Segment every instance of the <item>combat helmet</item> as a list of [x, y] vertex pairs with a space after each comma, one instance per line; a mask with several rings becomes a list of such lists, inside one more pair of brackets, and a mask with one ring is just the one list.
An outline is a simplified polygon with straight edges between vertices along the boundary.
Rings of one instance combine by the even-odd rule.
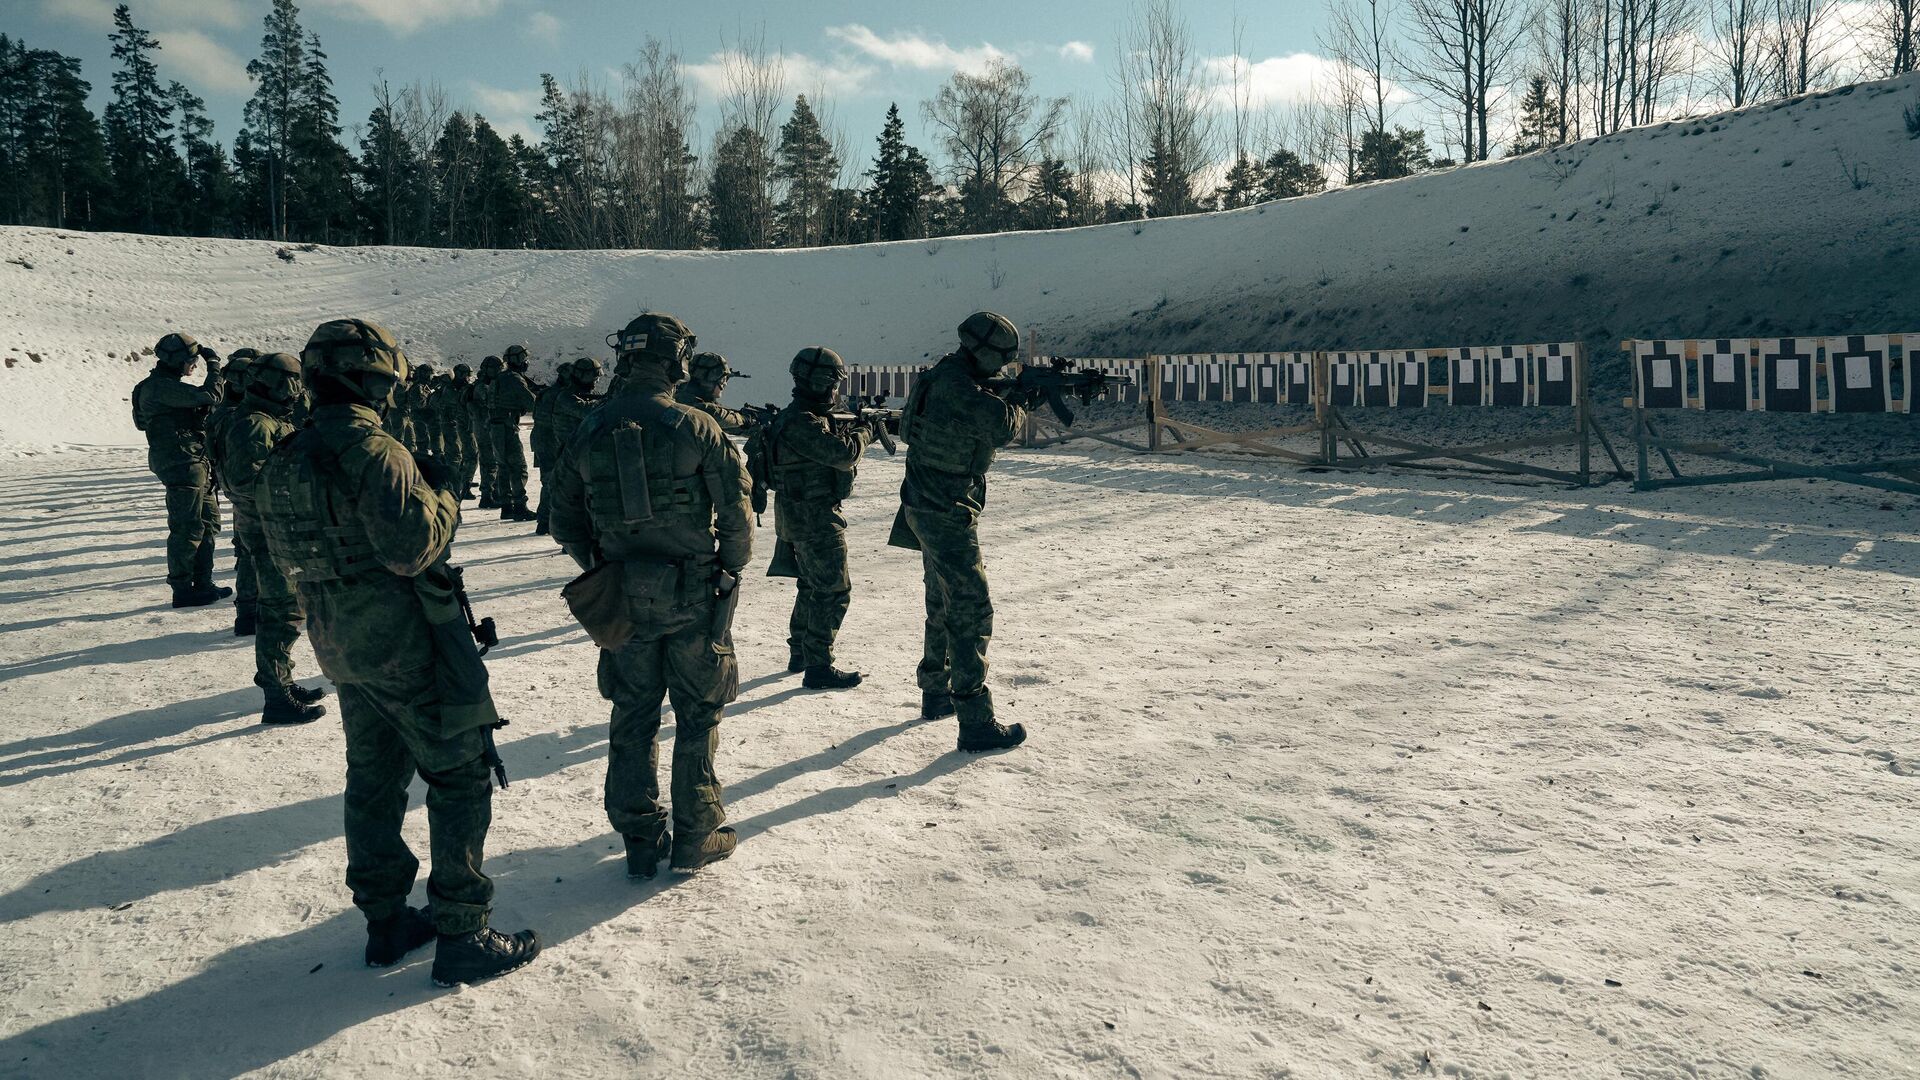
[[455, 363], [452, 369], [453, 376], [457, 379], [468, 378], [472, 376], [472, 370], [471, 366], [465, 363]]
[[833, 350], [823, 346], [811, 346], [798, 351], [788, 367], [794, 381], [796, 390], [815, 400], [828, 401], [834, 397], [845, 378], [847, 369], [843, 359]]
[[324, 380], [332, 380], [350, 387], [361, 399], [378, 405], [388, 400], [394, 385], [407, 379], [409, 365], [397, 342], [387, 330], [372, 322], [348, 318], [325, 322], [316, 329], [302, 352], [301, 359], [306, 378], [320, 388]]
[[276, 404], [290, 404], [304, 394], [302, 362], [286, 352], [275, 352], [258, 356], [247, 362], [247, 392]]
[[528, 348], [524, 345], [515, 343], [505, 350], [504, 357], [505, 368], [517, 372], [525, 372], [529, 364]]
[[603, 366], [598, 359], [591, 357], [580, 357], [570, 365], [569, 371], [576, 378], [583, 376], [590, 376], [593, 382], [597, 382], [603, 371]]
[[500, 357], [490, 355], [482, 359], [479, 371], [480, 377], [484, 379], [496, 375], [505, 368]]
[[422, 362], [413, 366], [409, 376], [410, 380], [420, 382], [426, 382], [432, 379], [436, 372], [435, 366], [428, 362]]
[[162, 366], [174, 371], [182, 371], [201, 354], [199, 343], [191, 335], [175, 332], [163, 336], [154, 346], [154, 354], [158, 363]]
[[1006, 317], [990, 311], [977, 311], [963, 320], [958, 329], [961, 345], [971, 358], [977, 375], [993, 375], [1017, 358], [1020, 344], [1018, 329]]
[[684, 322], [669, 314], [647, 311], [635, 317], [617, 334], [609, 335], [608, 344], [614, 348], [618, 358], [633, 354], [644, 357], [667, 360], [684, 359], [691, 353], [697, 339]]
[[699, 386], [717, 388], [725, 382], [731, 373], [730, 364], [724, 356], [713, 352], [700, 352], [692, 356], [688, 362], [689, 380]]

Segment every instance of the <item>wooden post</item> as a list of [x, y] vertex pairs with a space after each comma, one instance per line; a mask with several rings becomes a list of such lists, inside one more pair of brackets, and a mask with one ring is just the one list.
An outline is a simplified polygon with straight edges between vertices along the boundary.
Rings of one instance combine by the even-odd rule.
[[1578, 390], [1576, 405], [1576, 428], [1578, 439], [1578, 471], [1582, 488], [1590, 484], [1590, 402], [1588, 386], [1588, 367], [1584, 343], [1576, 343], [1574, 362], [1576, 383]]
[[1148, 447], [1152, 452], [1161, 449], [1162, 433], [1160, 422], [1161, 415], [1159, 359], [1151, 354], [1145, 363], [1144, 374], [1149, 386], [1142, 388], [1145, 395], [1148, 427]]
[[1643, 487], [1650, 481], [1645, 410], [1641, 406], [1637, 389], [1634, 400], [1634, 428], [1636, 444], [1637, 460], [1636, 487]]
[[1320, 463], [1330, 465], [1335, 462], [1337, 453], [1336, 439], [1332, 430], [1329, 406], [1330, 402], [1328, 388], [1329, 374], [1328, 357], [1326, 351], [1315, 351], [1312, 360], [1313, 400], [1316, 423], [1319, 427], [1320, 447]]

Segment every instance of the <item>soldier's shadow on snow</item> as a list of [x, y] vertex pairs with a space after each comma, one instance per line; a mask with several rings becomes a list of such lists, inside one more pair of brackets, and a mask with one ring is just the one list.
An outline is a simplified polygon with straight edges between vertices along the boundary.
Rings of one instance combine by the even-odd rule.
[[[0, 1041], [0, 1059], [25, 1075], [73, 1075], [233, 1077], [271, 1065], [375, 1017], [431, 1001], [447, 992], [434, 989], [426, 976], [433, 950], [424, 948], [405, 964], [376, 974], [362, 966], [363, 920], [350, 909], [293, 934], [239, 946], [213, 957], [196, 974], [153, 993], [95, 1011], [43, 1024]], [[546, 950], [557, 948], [687, 879], [666, 875], [645, 884], [626, 880], [617, 856], [608, 856], [608, 836], [600, 832], [577, 843], [510, 852], [489, 860], [487, 868], [500, 889], [496, 924], [510, 932], [526, 921], [540, 931]], [[949, 751], [912, 773], [879, 782], [828, 788], [737, 823], [744, 843], [781, 825], [849, 808], [864, 800], [889, 797], [965, 767], [973, 758]], [[805, 773], [831, 768], [871, 746], [929, 721], [917, 719], [870, 729], [816, 754], [762, 772], [728, 790], [736, 800], [762, 793]], [[520, 986], [542, 978], [541, 960], [510, 977]], [[308, 815], [314, 803], [325, 803], [331, 820], [338, 820], [338, 795], [297, 805]], [[0, 921], [23, 917], [13, 905], [0, 901]]]
[[258, 724], [230, 727], [184, 742], [142, 746], [258, 712], [262, 700], [258, 688], [249, 688], [122, 714], [73, 731], [15, 741], [0, 746], [0, 788], [88, 769], [109, 767], [265, 730]]

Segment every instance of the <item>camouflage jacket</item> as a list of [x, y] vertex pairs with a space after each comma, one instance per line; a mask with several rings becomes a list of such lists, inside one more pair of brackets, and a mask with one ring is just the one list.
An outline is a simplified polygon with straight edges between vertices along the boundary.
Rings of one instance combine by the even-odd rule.
[[522, 417], [533, 410], [535, 403], [533, 392], [525, 376], [511, 370], [499, 372], [495, 377], [487, 397], [489, 422], [503, 424], [515, 424]]
[[721, 405], [716, 398], [707, 398], [691, 383], [683, 383], [674, 391], [674, 400], [678, 403], [699, 409], [715, 419], [728, 435], [742, 435], [755, 426], [754, 421], [744, 413]]
[[247, 409], [231, 419], [220, 435], [221, 485], [239, 515], [258, 516], [254, 487], [273, 449], [296, 430], [289, 417], [276, 406], [252, 398]]
[[206, 426], [209, 412], [221, 402], [223, 385], [219, 372], [210, 366], [205, 383], [197, 387], [186, 384], [182, 377], [157, 367], [132, 390], [131, 401], [134, 424], [148, 438], [148, 466], [164, 483], [191, 486], [208, 482], [209, 459], [206, 441]]
[[998, 449], [1010, 443], [1025, 422], [1025, 410], [990, 392], [972, 376], [965, 356], [950, 353], [917, 382], [902, 411], [901, 439], [908, 444], [905, 481], [902, 490], [902, 503], [913, 510], [963, 509], [976, 513], [985, 506], [985, 477]]

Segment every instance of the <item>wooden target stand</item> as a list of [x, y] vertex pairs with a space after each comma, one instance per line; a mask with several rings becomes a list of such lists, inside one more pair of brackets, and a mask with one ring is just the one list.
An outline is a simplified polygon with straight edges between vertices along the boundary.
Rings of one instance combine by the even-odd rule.
[[[1259, 456], [1311, 467], [1362, 470], [1389, 468], [1430, 469], [1524, 476], [1581, 487], [1592, 484], [1591, 447], [1597, 439], [1614, 468], [1604, 479], [1631, 478], [1603, 429], [1593, 422], [1588, 394], [1585, 350], [1581, 347], [1573, 357], [1577, 390], [1572, 429], [1565, 433], [1463, 446], [1436, 445], [1356, 428], [1330, 400], [1329, 354], [1312, 352], [1312, 421], [1252, 431], [1224, 431], [1170, 418], [1161, 396], [1161, 359], [1152, 356], [1144, 363], [1143, 417], [1085, 429], [1061, 426], [1052, 414], [1039, 410], [1029, 414], [1023, 446], [1040, 449], [1084, 438], [1136, 452], [1173, 455], [1205, 450]], [[1521, 450], [1561, 446], [1578, 447], [1578, 468], [1572, 471], [1551, 469], [1498, 456]], [[1279, 445], [1279, 440], [1314, 435], [1318, 445], [1311, 452]], [[1427, 395], [1447, 397], [1449, 386], [1427, 386]], [[1144, 441], [1119, 437], [1145, 426]], [[1381, 454], [1370, 447], [1384, 447], [1396, 452]]]
[[[1646, 408], [1639, 390], [1640, 364], [1632, 339], [1621, 343], [1634, 369], [1636, 393], [1621, 404], [1633, 410], [1637, 457], [1634, 490], [1772, 481], [1798, 478], [1823, 479], [1894, 492], [1920, 495], [1920, 457], [1822, 465], [1793, 462], [1733, 450], [1721, 442], [1680, 440], [1663, 433], [1651, 413], [1668, 410]], [[1672, 454], [1683, 453], [1750, 467], [1747, 471], [1711, 474], [1683, 475]], [[1681, 373], [1700, 361], [1697, 339], [1687, 339], [1681, 356]], [[1912, 380], [1919, 371], [1908, 354], [1905, 409], [1911, 413], [1915, 389]], [[1827, 360], [1815, 358], [1810, 365], [1814, 379], [1831, 378]], [[1907, 349], [1920, 348], [1920, 335], [1889, 335], [1892, 344], [1909, 343]], [[1683, 383], [1679, 393], [1686, 409], [1701, 409], [1701, 397], [1687, 393]], [[1651, 455], [1657, 453], [1669, 474], [1665, 478], [1652, 475]], [[1819, 415], [1818, 399], [1809, 414]]]
[[[1392, 468], [1437, 469], [1485, 474], [1526, 476], [1575, 487], [1591, 486], [1596, 475], [1592, 465], [1592, 449], [1596, 440], [1614, 468], [1600, 475], [1603, 480], [1631, 478], [1603, 429], [1592, 418], [1586, 349], [1579, 345], [1572, 355], [1575, 391], [1571, 427], [1567, 432], [1460, 446], [1440, 445], [1358, 428], [1349, 423], [1344, 412], [1326, 399], [1331, 382], [1323, 369], [1316, 371], [1316, 394], [1324, 411], [1326, 432], [1322, 439], [1326, 467], [1353, 470]], [[1577, 449], [1577, 467], [1572, 470], [1553, 469], [1501, 456], [1519, 451], [1569, 446]], [[1451, 397], [1452, 386], [1426, 386], [1427, 396]], [[1444, 355], [1446, 350], [1423, 350], [1428, 360]], [[1384, 447], [1397, 452], [1380, 454], [1369, 446]], [[1316, 364], [1327, 364], [1327, 354], [1319, 353]], [[1343, 444], [1352, 453], [1341, 457]], [[1482, 405], [1486, 408], [1512, 408], [1508, 406]], [[1551, 406], [1519, 406], [1525, 409]]]

